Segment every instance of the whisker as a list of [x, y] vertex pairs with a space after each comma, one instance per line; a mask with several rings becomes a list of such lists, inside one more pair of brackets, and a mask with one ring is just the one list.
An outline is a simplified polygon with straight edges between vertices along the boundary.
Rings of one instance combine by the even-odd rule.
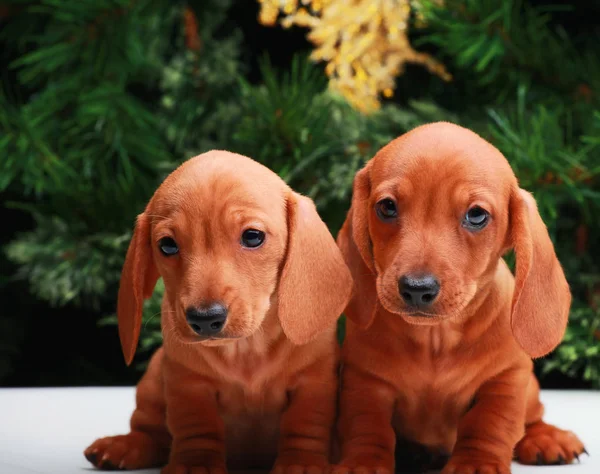
[[144, 329], [146, 329], [149, 323], [157, 316], [161, 315], [162, 310], [152, 315], [148, 318], [144, 324]]

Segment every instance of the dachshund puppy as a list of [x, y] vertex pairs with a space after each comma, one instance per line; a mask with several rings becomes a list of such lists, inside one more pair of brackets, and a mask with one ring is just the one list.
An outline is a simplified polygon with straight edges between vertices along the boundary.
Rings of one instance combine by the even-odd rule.
[[135, 469], [164, 466], [162, 474], [224, 474], [227, 468], [272, 469], [276, 473], [320, 473], [329, 467], [329, 452], [335, 419], [339, 349], [336, 339], [336, 321], [351, 297], [352, 279], [340, 251], [311, 200], [292, 191], [276, 174], [249, 158], [224, 151], [211, 151], [188, 160], [164, 180], [137, 221], [122, 273], [118, 297], [119, 334], [126, 361], [131, 364], [139, 340], [143, 300], [150, 297], [159, 277], [163, 277], [165, 293], [162, 305], [163, 346], [153, 355], [136, 391], [136, 408], [130, 420], [131, 433], [97, 440], [83, 453], [92, 464], [103, 469]]
[[[355, 292], [345, 312], [349, 319], [342, 354], [342, 384], [339, 425], [342, 457], [333, 472], [363, 474], [388, 472], [410, 466], [410, 451], [395, 459], [396, 443], [424, 447], [429, 457], [421, 468], [443, 468], [443, 474], [509, 473], [512, 457], [525, 464], [569, 463], [585, 450], [577, 436], [545, 423], [531, 358], [543, 357], [559, 344], [566, 328], [571, 299], [570, 290], [533, 196], [521, 189], [506, 159], [496, 148], [471, 131], [445, 122], [420, 126], [386, 145], [354, 178], [352, 205], [337, 241], [354, 277]], [[514, 248], [516, 255], [516, 270], [514, 278], [502, 256]]]

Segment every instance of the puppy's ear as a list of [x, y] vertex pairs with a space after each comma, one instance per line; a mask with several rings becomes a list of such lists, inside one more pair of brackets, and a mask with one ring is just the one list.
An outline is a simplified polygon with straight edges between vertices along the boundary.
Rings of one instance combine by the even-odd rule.
[[329, 326], [334, 325], [343, 311], [350, 297], [352, 286], [352, 280], [349, 270], [345, 264], [341, 253], [327, 227], [318, 214], [314, 204], [311, 200], [290, 191], [287, 203], [288, 221], [288, 243], [286, 259], [283, 267], [279, 284], [278, 301], [278, 311], [281, 324], [286, 335], [295, 344], [305, 344]]
[[120, 340], [123, 352], [127, 365], [131, 363], [135, 354], [140, 334], [142, 318], [143, 301], [151, 296], [159, 276], [153, 260], [150, 239], [150, 224], [148, 216], [144, 213], [138, 216], [135, 228], [127, 253], [121, 277], [118, 295], [117, 314]]
[[512, 305], [511, 325], [513, 334], [520, 346], [533, 358], [541, 357], [552, 351], [561, 341], [567, 325], [571, 301], [570, 290], [546, 227], [539, 214], [535, 199], [527, 192], [521, 189], [516, 189], [512, 192], [510, 204], [511, 236], [516, 256], [515, 287]]
[[376, 311], [377, 300], [376, 287], [376, 277], [371, 249], [370, 236], [368, 226], [368, 220], [370, 188], [370, 167], [368, 164], [358, 172], [354, 180], [353, 189], [352, 203], [345, 222], [338, 236], [337, 241], [345, 260], [352, 272], [354, 283], [354, 289], [351, 301], [345, 311], [345, 315], [354, 323], [363, 329], [368, 328], [372, 322]]
[[375, 271], [372, 253], [368, 222], [369, 208], [369, 201], [371, 189], [370, 168], [369, 163], [358, 172], [354, 178], [351, 208], [349, 212], [349, 217], [352, 223], [352, 237], [356, 247], [367, 268], [375, 275]]

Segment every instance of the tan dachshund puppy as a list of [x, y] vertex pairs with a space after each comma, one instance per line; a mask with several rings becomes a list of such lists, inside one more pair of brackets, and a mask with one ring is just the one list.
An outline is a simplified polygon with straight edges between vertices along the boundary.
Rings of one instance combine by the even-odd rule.
[[[531, 358], [543, 357], [559, 344], [566, 328], [571, 298], [570, 290], [533, 197], [520, 188], [508, 162], [496, 148], [469, 130], [447, 123], [434, 123], [417, 128], [386, 145], [355, 177], [351, 208], [337, 241], [352, 272], [356, 288], [345, 314], [350, 318], [342, 351], [343, 370], [339, 430], [342, 442], [341, 459], [335, 473], [380, 474], [408, 466], [414, 453], [395, 457], [395, 447], [423, 446], [430, 457], [421, 468], [443, 468], [443, 474], [509, 473], [512, 457], [525, 464], [568, 463], [585, 450], [577, 436], [545, 423]], [[501, 256], [513, 248], [517, 258], [515, 278]]]
[[164, 180], [137, 221], [122, 273], [118, 299], [119, 334], [127, 364], [132, 361], [139, 338], [144, 298], [149, 298], [159, 277], [163, 277], [165, 293], [162, 305], [163, 346], [152, 357], [147, 370], [137, 387], [136, 408], [130, 421], [131, 433], [99, 439], [85, 450], [85, 457], [95, 466], [105, 469], [134, 469], [163, 466], [162, 474], [224, 474], [227, 468], [272, 469], [276, 473], [320, 473], [329, 467], [329, 453], [335, 415], [339, 347], [336, 341], [336, 321], [350, 298], [353, 282], [338, 247], [311, 200], [292, 191], [276, 174], [249, 158], [223, 151], [212, 151], [188, 160]]

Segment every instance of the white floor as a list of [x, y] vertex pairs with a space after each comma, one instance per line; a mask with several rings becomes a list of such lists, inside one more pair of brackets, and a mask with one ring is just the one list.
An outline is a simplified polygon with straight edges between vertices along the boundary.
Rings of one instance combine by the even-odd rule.
[[[95, 470], [83, 457], [83, 451], [96, 437], [127, 432], [129, 418], [134, 405], [134, 388], [93, 388], [51, 389], [0, 389], [0, 474], [89, 474]], [[557, 474], [561, 473], [578, 474], [600, 474], [600, 392], [574, 392], [546, 391], [541, 394], [547, 410], [546, 421], [576, 432], [584, 442], [591, 456], [582, 456], [582, 463], [563, 466], [532, 467], [513, 464], [512, 473], [517, 474]], [[158, 474], [159, 470], [143, 470], [136, 473]]]

